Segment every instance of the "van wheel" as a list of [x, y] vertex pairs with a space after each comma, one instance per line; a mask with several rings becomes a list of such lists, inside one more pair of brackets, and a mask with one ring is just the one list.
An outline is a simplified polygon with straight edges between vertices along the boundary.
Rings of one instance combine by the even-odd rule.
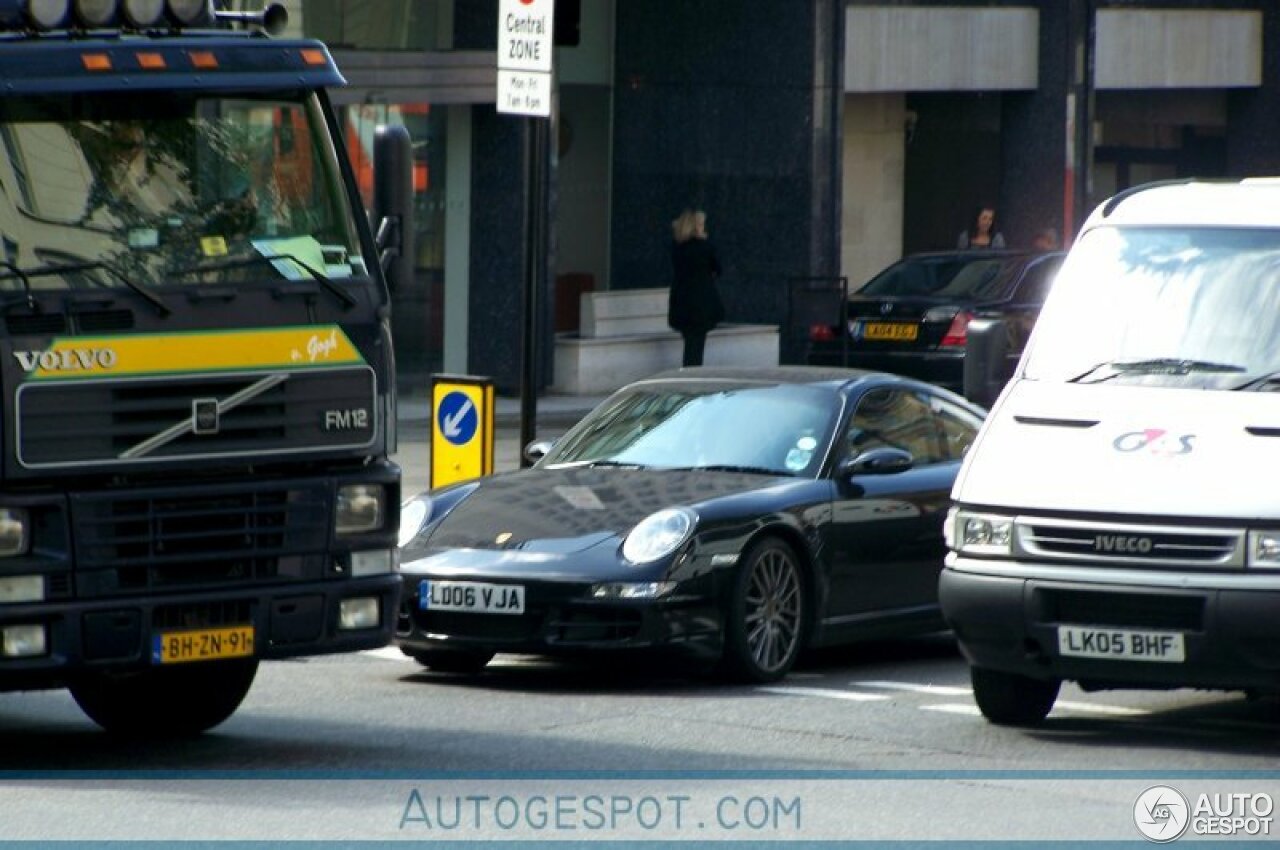
[[971, 682], [975, 700], [983, 716], [993, 724], [1015, 726], [1028, 726], [1040, 724], [1050, 712], [1056, 700], [1061, 684], [1059, 680], [1041, 680], [1021, 675], [971, 666]]
[[454, 649], [433, 649], [416, 652], [412, 657], [421, 665], [437, 672], [464, 674], [475, 674], [480, 672], [493, 658], [496, 653], [478, 650]]
[[80, 674], [68, 685], [71, 695], [87, 716], [109, 733], [140, 737], [178, 737], [198, 734], [220, 724], [232, 715], [248, 692], [256, 675], [258, 660], [250, 659], [200, 663], [173, 669], [151, 669], [127, 672], [93, 671]]
[[745, 556], [737, 575], [725, 624], [725, 646], [722, 664], [725, 672], [735, 680], [758, 683], [775, 681], [784, 677], [794, 665], [806, 634], [809, 616], [807, 590], [799, 560], [793, 549], [781, 540], [770, 538], [757, 543]]

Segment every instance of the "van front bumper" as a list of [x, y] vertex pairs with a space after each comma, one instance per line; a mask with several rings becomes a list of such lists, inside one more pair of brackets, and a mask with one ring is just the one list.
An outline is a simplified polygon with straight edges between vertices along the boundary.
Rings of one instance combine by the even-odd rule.
[[[951, 557], [940, 578], [939, 595], [943, 613], [965, 656], [974, 666], [1039, 678], [1077, 681], [1086, 688], [1135, 688], [1280, 689], [1280, 579], [1235, 572], [1214, 575], [1153, 572], [1151, 583], [1122, 582], [1105, 570], [1066, 569], [1056, 578], [1054, 568], [1011, 562], [987, 562]], [[1105, 632], [1180, 635], [1185, 655], [1182, 661], [1091, 658], [1063, 655], [1058, 646], [1062, 627], [1089, 627]], [[1098, 581], [1080, 580], [1081, 573], [1099, 572]]]

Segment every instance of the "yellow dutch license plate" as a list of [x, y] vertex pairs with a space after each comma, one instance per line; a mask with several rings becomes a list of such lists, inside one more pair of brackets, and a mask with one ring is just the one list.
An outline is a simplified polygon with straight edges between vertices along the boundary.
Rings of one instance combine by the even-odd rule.
[[218, 629], [164, 632], [153, 636], [152, 664], [174, 664], [253, 656], [255, 639], [254, 626], [238, 626]]
[[918, 325], [907, 323], [870, 322], [865, 325], [864, 337], [869, 340], [914, 341], [918, 334]]

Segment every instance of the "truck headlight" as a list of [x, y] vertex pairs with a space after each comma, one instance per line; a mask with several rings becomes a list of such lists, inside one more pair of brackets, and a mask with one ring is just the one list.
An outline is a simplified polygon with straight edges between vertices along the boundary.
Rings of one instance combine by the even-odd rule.
[[28, 550], [29, 538], [29, 519], [27, 511], [21, 508], [0, 508], [0, 557], [11, 557], [23, 554]]
[[383, 527], [386, 514], [386, 489], [382, 485], [374, 484], [343, 485], [339, 488], [335, 510], [335, 526], [337, 534], [342, 535], [364, 533], [378, 530]]
[[963, 510], [955, 510], [949, 520], [949, 529], [948, 543], [954, 551], [967, 554], [1010, 556], [1012, 551], [1013, 519], [1009, 517], [975, 513]]
[[33, 25], [38, 29], [47, 30], [58, 28], [66, 22], [70, 11], [70, 0], [29, 0], [26, 6], [26, 12]]
[[644, 564], [656, 561], [670, 554], [686, 541], [694, 525], [695, 517], [691, 510], [683, 508], [667, 508], [651, 514], [634, 527], [623, 543], [622, 552], [624, 559], [635, 564]]
[[160, 20], [163, 15], [165, 7], [164, 0], [124, 0], [123, 5], [124, 16], [130, 25], [137, 28], [146, 28], [155, 26]]
[[1251, 531], [1248, 536], [1249, 544], [1247, 566], [1266, 569], [1280, 569], [1280, 531]]

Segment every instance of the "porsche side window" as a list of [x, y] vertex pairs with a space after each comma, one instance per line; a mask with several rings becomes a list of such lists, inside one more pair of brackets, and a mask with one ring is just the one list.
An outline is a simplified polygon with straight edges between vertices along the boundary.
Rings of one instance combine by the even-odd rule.
[[936, 419], [949, 459], [956, 460], [962, 459], [975, 439], [980, 422], [956, 406], [940, 398], [933, 398], [932, 403], [933, 413]]
[[949, 459], [942, 443], [933, 412], [928, 401], [915, 393], [894, 388], [878, 388], [868, 392], [860, 399], [846, 431], [844, 445], [847, 456], [852, 457], [871, 448], [886, 446], [903, 449], [911, 453], [917, 465], [928, 465]]

